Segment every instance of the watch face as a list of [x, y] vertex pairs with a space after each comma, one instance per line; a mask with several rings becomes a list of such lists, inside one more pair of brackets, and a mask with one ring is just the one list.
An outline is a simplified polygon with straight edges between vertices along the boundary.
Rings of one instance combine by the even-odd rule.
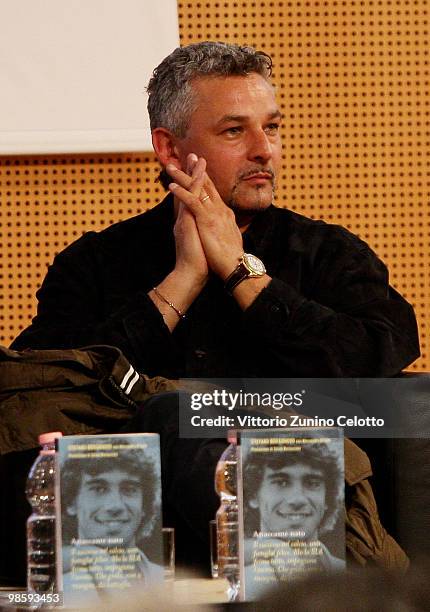
[[263, 276], [266, 272], [265, 266], [261, 260], [255, 256], [251, 254], [246, 254], [245, 252], [244, 257], [244, 262], [251, 272], [252, 273], [258, 276]]

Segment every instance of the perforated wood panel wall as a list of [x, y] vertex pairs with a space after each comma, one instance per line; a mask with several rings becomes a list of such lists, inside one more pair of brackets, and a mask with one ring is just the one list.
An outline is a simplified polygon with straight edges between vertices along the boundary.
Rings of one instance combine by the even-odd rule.
[[[429, 229], [430, 94], [429, 81], [429, 2], [421, 0], [268, 1], [214, 2], [178, 2], [182, 44], [209, 39], [251, 44], [270, 53], [274, 61], [274, 80], [285, 119], [283, 130], [284, 159], [277, 203], [311, 216], [343, 224], [369, 243], [390, 268], [392, 284], [414, 304], [419, 321], [423, 356], [411, 369], [430, 370], [428, 323], [430, 308], [429, 270], [430, 258]], [[35, 312], [35, 293], [54, 254], [88, 229], [101, 228], [154, 205], [161, 198], [161, 188], [154, 182], [158, 166], [152, 155], [119, 154], [0, 158], [0, 342], [7, 345]]]

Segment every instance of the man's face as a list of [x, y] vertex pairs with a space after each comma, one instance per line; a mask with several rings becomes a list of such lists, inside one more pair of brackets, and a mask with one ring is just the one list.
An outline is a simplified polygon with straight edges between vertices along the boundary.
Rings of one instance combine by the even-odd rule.
[[260, 517], [260, 530], [269, 532], [284, 531], [303, 531], [305, 540], [318, 539], [318, 530], [326, 509], [326, 487], [323, 472], [303, 463], [297, 463], [277, 469], [265, 467], [262, 481], [257, 495], [249, 504], [254, 508], [259, 509]]
[[204, 77], [195, 79], [192, 84], [196, 109], [192, 114], [189, 127], [185, 137], [176, 143], [182, 169], [186, 170], [186, 157], [191, 152], [206, 159], [208, 174], [214, 183], [223, 201], [239, 215], [245, 213], [253, 213], [268, 207], [272, 201], [276, 175], [279, 171], [281, 160], [281, 145], [279, 129], [281, 115], [275, 100], [273, 88], [263, 77], [254, 72], [246, 76]]
[[122, 470], [114, 470], [110, 472], [104, 472], [95, 475], [83, 474], [79, 491], [73, 504], [69, 506], [68, 513], [77, 517], [79, 538], [123, 538], [123, 546], [130, 546], [135, 545], [135, 537], [143, 515], [143, 494], [140, 481], [137, 477]]

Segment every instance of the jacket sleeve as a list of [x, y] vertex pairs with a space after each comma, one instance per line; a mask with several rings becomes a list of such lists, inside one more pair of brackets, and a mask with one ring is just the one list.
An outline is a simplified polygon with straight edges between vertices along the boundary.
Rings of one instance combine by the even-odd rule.
[[[388, 272], [385, 266], [364, 243], [351, 241], [330, 254], [320, 253], [321, 263], [306, 267], [302, 262], [285, 262], [283, 268], [274, 269], [272, 280], [245, 312], [243, 319], [244, 326], [259, 338], [271, 360], [272, 370], [269, 376], [285, 376], [285, 372], [293, 372], [298, 376], [308, 377], [323, 376], [350, 377], [395, 375], [420, 355], [416, 320], [412, 307], [388, 284]], [[301, 268], [301, 275], [307, 278], [305, 282], [289, 283], [289, 269], [291, 265]]]
[[94, 344], [106, 344], [118, 347], [137, 368], [151, 375], [163, 374], [170, 375], [170, 363], [175, 364], [175, 345], [161, 315], [144, 290], [133, 290], [125, 301], [118, 300], [117, 310], [106, 312], [101, 284], [103, 262], [99, 258], [96, 235], [92, 232], [86, 234], [56, 257], [36, 295], [38, 302], [37, 316], [33, 319], [32, 324], [15, 339], [11, 346], [14, 350], [33, 349], [60, 349], [77, 348]]
[[386, 570], [398, 570], [407, 571], [409, 564], [408, 557], [394, 539], [387, 532], [380, 522], [377, 508], [372, 489], [367, 479], [356, 484], [352, 487], [346, 487], [346, 546], [349, 559], [362, 566], [369, 565], [378, 566]]
[[373, 491], [368, 479], [373, 474], [369, 459], [364, 451], [349, 439], [345, 438], [345, 517], [347, 561], [363, 566], [375, 565], [388, 570], [397, 570], [406, 571], [409, 565], [408, 557], [394, 539], [387, 532], [381, 523], [376, 502]]

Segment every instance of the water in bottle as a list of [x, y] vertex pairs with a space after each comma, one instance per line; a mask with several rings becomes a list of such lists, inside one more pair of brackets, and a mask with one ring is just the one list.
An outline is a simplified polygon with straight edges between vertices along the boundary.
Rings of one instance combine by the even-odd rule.
[[39, 442], [42, 448], [30, 471], [27, 482], [26, 495], [32, 507], [32, 513], [27, 522], [27, 591], [33, 593], [48, 593], [57, 592], [56, 571], [55, 513], [55, 439], [63, 435], [59, 432], [50, 432], [39, 436]]
[[238, 552], [239, 544], [238, 521], [237, 480], [237, 454], [236, 437], [234, 432], [229, 432], [228, 439], [230, 443], [221, 456], [217, 465], [215, 479], [215, 487], [220, 499], [221, 504], [216, 514], [217, 530], [218, 565], [219, 575], [225, 577], [229, 583], [228, 597], [230, 601], [237, 601], [240, 586], [239, 567], [239, 557]]

